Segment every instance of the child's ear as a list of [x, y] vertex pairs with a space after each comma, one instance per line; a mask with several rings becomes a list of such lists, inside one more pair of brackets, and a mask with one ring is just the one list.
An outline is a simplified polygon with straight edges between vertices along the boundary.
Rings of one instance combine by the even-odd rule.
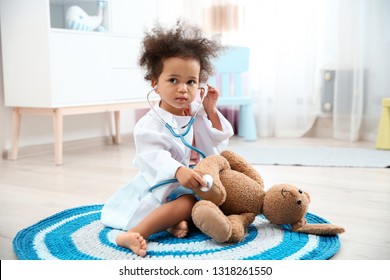
[[157, 94], [157, 87], [158, 89], [157, 85], [157, 81], [156, 80], [152, 80], [151, 83], [151, 85], [155, 90]]

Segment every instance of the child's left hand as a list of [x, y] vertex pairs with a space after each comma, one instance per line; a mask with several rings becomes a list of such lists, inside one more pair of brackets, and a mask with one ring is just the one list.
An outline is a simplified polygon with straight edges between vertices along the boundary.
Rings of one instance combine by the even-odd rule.
[[203, 102], [203, 106], [207, 114], [212, 113], [214, 113], [216, 110], [217, 102], [220, 95], [219, 91], [215, 88], [213, 87], [209, 84], [207, 84], [208, 90], [207, 96], [205, 98]]
[[218, 99], [220, 95], [219, 91], [215, 88], [207, 84], [208, 89], [208, 93], [203, 102], [203, 106], [208, 118], [211, 122], [212, 123], [212, 127], [222, 131], [222, 125], [217, 113], [217, 107], [216, 109]]

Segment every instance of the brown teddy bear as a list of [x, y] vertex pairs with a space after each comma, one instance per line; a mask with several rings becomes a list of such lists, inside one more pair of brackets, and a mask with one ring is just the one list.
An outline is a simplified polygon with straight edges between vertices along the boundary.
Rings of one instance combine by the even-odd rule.
[[241, 241], [244, 237], [246, 228], [252, 223], [257, 215], [262, 214], [273, 224], [290, 224], [293, 231], [322, 235], [334, 235], [344, 232], [343, 228], [329, 224], [307, 224], [305, 217], [310, 201], [309, 194], [291, 185], [285, 184], [275, 185], [265, 192], [263, 180], [257, 171], [247, 163], [245, 159], [231, 151], [225, 151], [218, 155], [211, 155], [202, 160], [194, 169], [199, 174], [203, 176], [207, 174], [211, 175], [213, 182], [209, 191], [205, 192], [198, 189], [193, 191], [202, 199], [195, 204], [192, 211], [192, 219], [196, 226], [204, 233], [219, 242], [227, 242], [232, 243]]

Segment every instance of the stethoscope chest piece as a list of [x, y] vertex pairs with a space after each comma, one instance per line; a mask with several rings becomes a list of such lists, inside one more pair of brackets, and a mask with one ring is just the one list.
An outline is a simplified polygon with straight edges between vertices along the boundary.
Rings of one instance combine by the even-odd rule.
[[203, 175], [202, 177], [206, 182], [206, 186], [201, 187], [200, 190], [203, 192], [208, 192], [212, 187], [213, 183], [213, 179], [211, 175], [207, 174]]

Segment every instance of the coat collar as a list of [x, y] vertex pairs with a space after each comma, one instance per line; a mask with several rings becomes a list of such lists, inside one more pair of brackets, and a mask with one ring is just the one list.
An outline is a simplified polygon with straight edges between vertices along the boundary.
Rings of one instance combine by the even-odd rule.
[[[191, 116], [180, 116], [174, 115], [166, 111], [160, 107], [160, 102], [158, 102], [154, 105], [154, 109], [164, 121], [174, 128], [181, 127], [185, 125], [189, 122], [191, 117], [195, 112], [198, 107], [199, 103], [194, 102], [190, 104], [190, 112]], [[202, 115], [204, 111], [202, 107], [198, 115]]]

